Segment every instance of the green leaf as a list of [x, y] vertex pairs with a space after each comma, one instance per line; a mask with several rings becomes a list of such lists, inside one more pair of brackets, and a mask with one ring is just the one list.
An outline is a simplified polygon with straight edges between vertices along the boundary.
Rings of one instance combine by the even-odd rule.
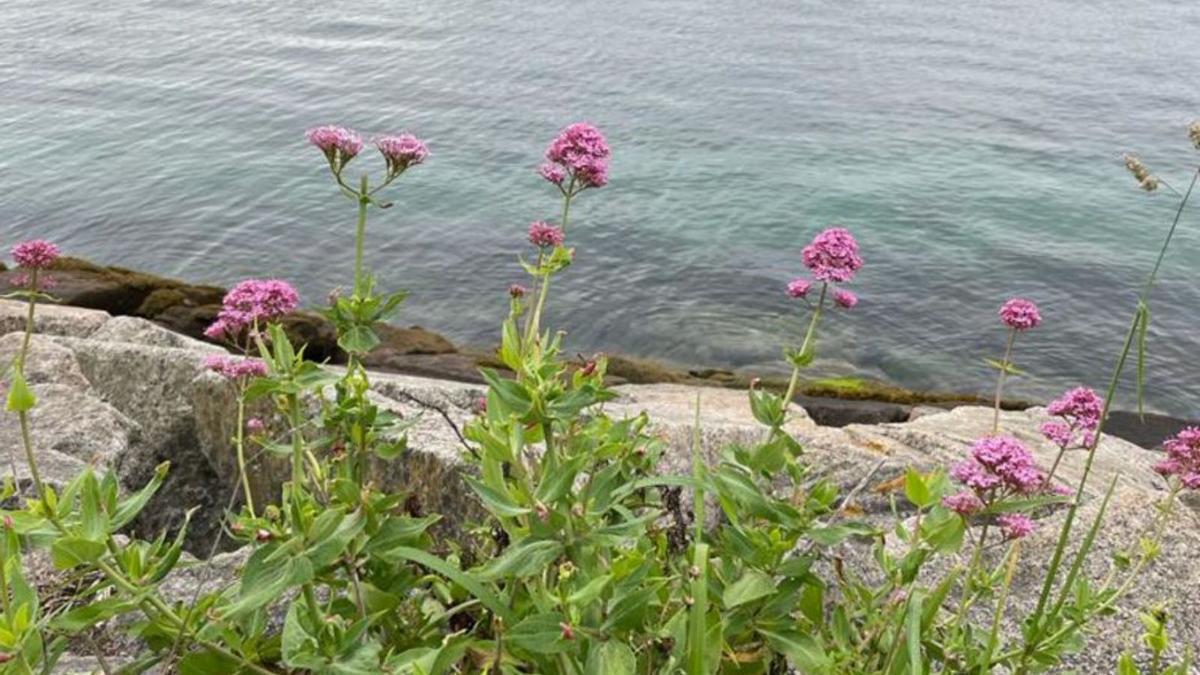
[[14, 369], [7, 398], [6, 409], [12, 412], [26, 412], [34, 408], [37, 402], [37, 397], [30, 389], [21, 370]]
[[235, 660], [221, 654], [207, 650], [200, 650], [188, 653], [180, 662], [178, 667], [180, 675], [211, 675], [215, 673], [240, 673], [240, 664]]
[[62, 569], [70, 569], [82, 564], [96, 561], [105, 553], [106, 548], [103, 543], [77, 537], [64, 537], [55, 541], [51, 547], [52, 560], [55, 567]]
[[113, 516], [111, 526], [113, 530], [119, 530], [131, 522], [145, 507], [148, 502], [163, 484], [170, 468], [170, 461], [160, 463], [156, 468], [154, 475], [151, 479], [141, 490], [123, 500], [119, 503]]
[[51, 625], [57, 630], [73, 634], [94, 627], [111, 618], [138, 609], [139, 600], [123, 596], [111, 597], [79, 607], [74, 608], [52, 620]]
[[369, 325], [348, 325], [338, 339], [338, 346], [349, 354], [366, 354], [380, 344], [380, 340], [375, 332]]
[[693, 602], [689, 614], [687, 654], [688, 664], [687, 672], [692, 675], [704, 675], [714, 670], [716, 664], [710, 663], [708, 653], [707, 633], [708, 593], [707, 581], [708, 575], [708, 545], [703, 543], [696, 543], [693, 564], [698, 573], [692, 583], [692, 592]]
[[803, 673], [810, 674], [827, 672], [832, 668], [832, 663], [818, 640], [811, 635], [805, 634], [794, 628], [781, 628], [777, 630], [769, 630], [759, 627], [758, 632], [767, 642], [772, 649], [784, 655], [793, 666]]
[[921, 652], [922, 616], [923, 593], [915, 591], [909, 596], [906, 621], [906, 644], [909, 661], [909, 672], [918, 675], [925, 672]]
[[475, 478], [470, 476], [463, 478], [476, 493], [492, 513], [498, 517], [505, 517], [512, 518], [530, 513], [531, 509], [517, 504], [506, 494], [494, 489]]
[[539, 654], [554, 654], [569, 651], [575, 644], [563, 638], [563, 627], [564, 619], [561, 614], [554, 612], [549, 612], [534, 615], [527, 617], [511, 628], [506, 637], [508, 642], [527, 651]]
[[461, 586], [481, 602], [487, 609], [510, 625], [516, 620], [508, 604], [504, 602], [495, 594], [489, 590], [472, 575], [462, 571], [450, 563], [421, 550], [410, 548], [399, 547], [392, 550], [393, 555], [397, 558], [417, 563], [426, 567], [442, 575]]
[[605, 574], [593, 579], [586, 584], [581, 588], [568, 596], [568, 603], [582, 608], [587, 606], [600, 597], [603, 592], [611, 581], [611, 575]]
[[784, 403], [781, 397], [769, 392], [761, 390], [750, 390], [749, 396], [751, 411], [756, 420], [766, 426], [773, 428], [780, 426], [784, 420]]
[[726, 608], [732, 609], [770, 595], [775, 591], [775, 583], [772, 577], [757, 569], [748, 569], [739, 580], [725, 588], [722, 599]]
[[508, 409], [519, 416], [525, 416], [532, 408], [532, 402], [528, 393], [523, 385], [516, 381], [503, 378], [493, 369], [482, 369], [481, 373], [491, 390]]
[[1133, 659], [1129, 653], [1126, 652], [1121, 654], [1117, 666], [1117, 675], [1140, 675], [1140, 672]]
[[490, 581], [502, 578], [520, 578], [540, 574], [546, 566], [552, 563], [562, 554], [563, 546], [561, 542], [548, 540], [534, 541], [527, 540], [510, 547], [501, 555], [480, 568], [477, 574], [480, 579]]
[[621, 642], [610, 640], [591, 647], [585, 667], [584, 675], [635, 675], [636, 665], [636, 658], [629, 646]]
[[925, 508], [931, 505], [936, 501], [936, 497], [931, 490], [926, 481], [925, 477], [914, 469], [910, 467], [906, 472], [905, 483], [905, 494], [910, 503], [919, 508]]
[[535, 499], [547, 504], [556, 502], [565, 495], [573, 485], [576, 477], [588, 458], [587, 454], [581, 454], [557, 466], [551, 471], [547, 471], [538, 485], [535, 492]]
[[397, 549], [418, 545], [427, 529], [442, 519], [440, 515], [431, 515], [420, 518], [397, 516], [388, 519], [366, 544], [366, 552], [386, 562], [397, 562], [403, 558], [394, 553]]
[[879, 532], [873, 527], [864, 523], [847, 522], [847, 523], [818, 528], [814, 528], [808, 532], [808, 538], [818, 545], [833, 546], [853, 536], [874, 536]]

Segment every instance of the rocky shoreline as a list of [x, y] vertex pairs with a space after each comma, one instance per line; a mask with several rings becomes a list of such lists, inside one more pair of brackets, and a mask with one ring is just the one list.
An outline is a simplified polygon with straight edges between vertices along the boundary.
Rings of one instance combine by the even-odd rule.
[[[177, 333], [205, 342], [204, 330], [216, 317], [225, 289], [74, 258], [60, 257], [51, 273], [55, 286], [50, 292], [64, 305], [99, 310], [111, 315], [143, 318]], [[837, 379], [803, 382], [796, 400], [819, 425], [838, 427], [854, 424], [900, 423], [924, 414], [965, 405], [990, 405], [990, 401], [971, 394], [914, 391], [886, 383], [853, 379]], [[387, 325], [379, 329], [382, 345], [366, 357], [365, 363], [371, 370], [480, 384], [479, 367], [503, 369], [488, 349], [458, 346], [436, 332], [418, 326], [402, 327]], [[738, 389], [748, 389], [752, 380], [760, 379], [762, 386], [782, 391], [787, 384], [775, 377], [733, 372], [717, 368], [673, 368], [652, 360], [609, 354], [610, 384], [673, 384]], [[1156, 447], [1160, 441], [1193, 422], [1168, 416], [1117, 411], [1110, 416], [1107, 432], [1144, 447]], [[315, 360], [336, 364], [344, 362], [344, 354], [337, 348], [334, 328], [315, 312], [300, 311], [284, 322], [294, 342], [308, 344], [307, 354]], [[1005, 400], [1005, 409], [1021, 410], [1034, 406], [1030, 401]], [[0, 268], [0, 284], [8, 285], [18, 273]]]
[[[140, 318], [66, 306], [44, 306], [39, 310], [25, 374], [41, 403], [32, 412], [34, 446], [47, 483], [62, 485], [87, 464], [116, 472], [126, 490], [139, 488], [163, 461], [171, 462], [167, 482], [130, 530], [144, 537], [177, 528], [193, 506], [187, 549], [202, 560], [221, 548], [221, 518], [237, 497], [237, 474], [230, 442], [234, 396], [231, 383], [202, 368], [204, 357], [221, 349]], [[990, 429], [991, 409], [981, 406], [961, 406], [949, 411], [922, 407], [910, 422], [824, 426], [796, 405], [787, 428], [804, 446], [807, 463], [845, 495], [844, 511], [881, 523], [891, 522], [895, 490], [908, 466], [925, 471], [959, 462], [973, 440]], [[413, 420], [407, 453], [375, 467], [376, 479], [409, 494], [405, 507], [415, 514], [443, 513], [440, 537], [455, 537], [462, 525], [481, 516], [476, 499], [463, 480], [461, 427], [475, 414], [484, 389], [476, 384], [376, 371], [372, 375], [372, 397], [388, 412]], [[1170, 599], [1178, 645], [1200, 644], [1200, 600], [1183, 590], [1200, 587], [1200, 569], [1193, 563], [1200, 550], [1200, 503], [1189, 498], [1164, 542], [1162, 557], [1137, 581], [1126, 609], [1097, 620], [1095, 642], [1071, 664], [1082, 672], [1108, 672], [1121, 650], [1137, 648], [1137, 610]], [[743, 391], [675, 383], [623, 384], [613, 388], [619, 397], [607, 405], [615, 418], [647, 412], [665, 447], [662, 473], [688, 472], [697, 393], [702, 405], [701, 451], [712, 462], [728, 444], [752, 441], [762, 430], [749, 411]], [[1165, 494], [1163, 481], [1151, 469], [1161, 454], [1108, 435], [1097, 448], [1092, 480], [1082, 495], [1081, 518], [1090, 522], [1110, 481], [1117, 481], [1102, 536], [1084, 572], [1102, 579], [1116, 550], [1135, 543], [1156, 513], [1151, 505]], [[1024, 549], [1004, 630], [1019, 631], [1019, 619], [1030, 610], [1064, 512], [1044, 513]], [[195, 560], [171, 575], [162, 586], [167, 597], [185, 602], [198, 584], [226, 584], [245, 556], [244, 550], [217, 555], [210, 566]], [[1036, 407], [1003, 413], [1000, 429], [1026, 443], [1041, 463], [1051, 461], [1057, 450], [1037, 432], [1046, 410]], [[251, 459], [252, 491], [267, 501], [276, 498], [287, 471], [276, 458], [260, 455]], [[0, 300], [0, 358], [10, 358], [20, 346], [24, 304]], [[140, 648], [115, 625], [104, 627], [96, 638], [119, 664]], [[27, 562], [32, 579], [46, 595], [63, 586], [63, 574], [35, 556]], [[853, 569], [870, 570], [870, 546], [847, 542], [839, 555]], [[1068, 453], [1057, 474], [1067, 483], [1080, 480], [1083, 453]], [[10, 415], [0, 417], [0, 441], [17, 444], [16, 424]], [[90, 671], [95, 666], [82, 650], [61, 672]]]

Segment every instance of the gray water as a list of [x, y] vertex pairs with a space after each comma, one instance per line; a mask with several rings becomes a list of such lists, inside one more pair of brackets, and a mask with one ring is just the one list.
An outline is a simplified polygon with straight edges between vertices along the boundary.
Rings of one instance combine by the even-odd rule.
[[[1119, 161], [1122, 150], [1137, 150], [1152, 169], [1182, 189], [1200, 155], [1188, 145], [1183, 127], [1200, 113], [1200, 7], [1169, 0], [874, 2], [619, 0], [569, 3], [347, 0], [277, 3], [242, 0], [4, 0], [0, 13], [0, 227], [6, 239], [49, 236], [75, 255], [223, 285], [254, 274], [292, 279], [312, 305], [351, 277], [353, 205], [339, 198], [302, 131], [313, 125], [339, 122], [369, 134], [408, 130], [427, 140], [434, 156], [398, 183], [395, 209], [373, 215], [368, 256], [385, 286], [413, 292], [402, 321], [430, 326], [465, 344], [494, 344], [530, 220], [556, 216], [556, 194], [532, 172], [559, 127], [582, 118], [602, 126], [615, 150], [609, 187], [583, 195], [573, 210], [571, 237], [579, 255], [551, 299], [550, 320], [569, 331], [570, 351], [610, 350], [697, 365], [778, 370], [781, 345], [797, 339], [804, 318], [782, 289], [801, 269], [798, 252], [818, 229], [839, 222], [857, 233], [867, 264], [854, 284], [862, 304], [826, 323], [818, 372], [882, 377], [915, 387], [986, 392], [991, 374], [981, 360], [1003, 348], [996, 310], [1009, 295], [1026, 295], [1041, 304], [1046, 323], [1018, 341], [1016, 361], [1031, 374], [1013, 383], [1018, 395], [1045, 396], [1077, 383], [1102, 386], [1177, 199], [1138, 192]], [[1185, 416], [1198, 413], [1200, 203], [1187, 214], [1154, 298], [1149, 370], [1151, 407]], [[375, 156], [355, 163], [378, 170]]]

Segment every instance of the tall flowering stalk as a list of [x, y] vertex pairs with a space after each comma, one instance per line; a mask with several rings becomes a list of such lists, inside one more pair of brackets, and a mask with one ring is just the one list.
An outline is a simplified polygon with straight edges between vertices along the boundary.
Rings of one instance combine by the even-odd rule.
[[[1136, 346], [1138, 361], [1138, 397], [1140, 406], [1143, 389], [1145, 341], [1150, 314], [1149, 300], [1169, 248], [1200, 175], [1200, 162], [1192, 172], [1187, 189], [1183, 192], [1154, 264], [1142, 287], [1122, 346], [1117, 354], [1093, 436], [1085, 448], [1087, 456], [1076, 492], [1081, 495], [1089, 480], [1095, 457], [1095, 450], [1102, 436], [1103, 429], [1129, 359]], [[1048, 616], [1047, 612], [1081, 501], [1075, 498], [1070, 504], [1045, 576], [1036, 607], [1031, 617], [1024, 647], [1018, 658], [1017, 673], [1028, 672], [1029, 663], [1040, 644], [1048, 639], [1046, 628], [1059, 613], [1088, 552], [1086, 548], [1076, 552], [1066, 579], [1061, 586], [1060, 596]], [[1152, 192], [1157, 187], [1158, 181], [1147, 187], [1146, 175], [1148, 171], [1139, 161], [1137, 165], [1128, 167], [1142, 188]], [[1200, 125], [1194, 122], [1188, 129], [1189, 137], [1196, 149], [1200, 151]]]
[[[19, 526], [11, 516], [4, 515], [5, 556], [0, 565], [9, 565], [11, 556], [19, 556], [18, 534], [27, 535], [37, 532], [42, 539], [52, 535], [51, 556], [56, 567], [67, 569], [83, 567], [97, 574], [111, 587], [113, 596], [103, 602], [121, 601], [127, 609], [137, 608], [164, 635], [174, 634], [180, 642], [186, 640], [249, 672], [269, 675], [273, 672], [218, 643], [199, 635], [194, 625], [160, 597], [155, 587], [180, 558], [186, 521], [176, 542], [141, 543], [130, 546], [139, 562], [139, 572], [128, 571], [129, 549], [113, 535], [136, 517], [165, 480], [168, 464], [159, 465], [150, 483], [133, 495], [120, 497], [115, 479], [97, 480], [90, 467], [63, 489], [61, 496], [43, 482], [34, 452], [28, 416], [38, 401], [25, 380], [24, 369], [34, 328], [37, 300], [43, 297], [44, 273], [60, 255], [57, 246], [39, 239], [16, 245], [11, 254], [24, 273], [27, 312], [21, 348], [14, 362], [6, 409], [18, 414], [28, 470], [34, 482], [37, 500], [31, 502], [24, 524]], [[33, 600], [16, 610], [10, 602], [7, 575], [0, 576], [3, 611], [11, 626], [10, 610], [25, 614], [19, 621], [29, 628], [36, 612], [36, 596], [26, 586], [24, 592]], [[39, 646], [34, 650], [35, 658], [49, 661], [50, 657]], [[28, 666], [24, 652], [20, 663]], [[32, 640], [41, 640], [35, 630]], [[94, 616], [109, 617], [102, 611]], [[12, 655], [0, 652], [6, 659]], [[12, 589], [15, 601], [17, 588]]]
[[256, 515], [246, 462], [246, 409], [248, 388], [253, 379], [267, 376], [267, 364], [260, 359], [249, 357], [252, 352], [263, 354], [263, 330], [269, 324], [296, 310], [299, 303], [298, 292], [287, 282], [273, 279], [263, 280], [252, 279], [239, 282], [225, 295], [217, 320], [206, 329], [205, 336], [225, 343], [243, 355], [240, 359], [224, 356], [209, 356], [204, 366], [234, 383], [237, 410], [234, 442], [239, 473], [247, 509], [252, 517]]
[[[786, 350], [785, 356], [793, 368], [782, 406], [785, 411], [795, 395], [799, 383], [800, 371], [814, 361], [817, 331], [831, 294], [834, 305], [844, 309], [850, 309], [857, 305], [858, 299], [854, 292], [833, 286], [850, 282], [863, 265], [857, 241], [849, 231], [840, 227], [833, 227], [820, 232], [802, 252], [802, 262], [816, 281], [805, 278], [796, 278], [787, 285], [787, 292], [790, 297], [805, 300], [813, 310], [800, 348]], [[816, 283], [820, 284], [816, 302], [811, 304], [808, 299]]]
[[[34, 452], [30, 433], [29, 412], [36, 404], [36, 397], [29, 388], [25, 376], [25, 366], [34, 329], [34, 323], [37, 301], [42, 295], [42, 274], [61, 256], [57, 245], [44, 240], [33, 240], [16, 244], [11, 251], [12, 258], [23, 272], [21, 279], [27, 284], [19, 293], [28, 303], [21, 346], [12, 366], [12, 375], [7, 402], [7, 409], [18, 414], [22, 444], [25, 452], [27, 465], [39, 499], [45, 500], [46, 494]], [[13, 480], [17, 482], [17, 465], [15, 457], [10, 447], [10, 458]]]
[[363, 174], [356, 184], [347, 180], [346, 168], [362, 151], [364, 143], [360, 135], [344, 127], [324, 126], [307, 131], [307, 139], [324, 154], [331, 175], [344, 196], [357, 204], [353, 293], [348, 297], [336, 297], [326, 314], [339, 330], [339, 345], [350, 357], [351, 363], [377, 345], [379, 340], [372, 329], [373, 325], [390, 317], [405, 297], [404, 292], [380, 296], [375, 295], [373, 277], [366, 269], [364, 259], [366, 228], [369, 208], [373, 206], [382, 209], [390, 208], [393, 204], [380, 198], [379, 193], [398, 179], [412, 167], [422, 164], [430, 155], [425, 143], [410, 134], [384, 136], [375, 140], [375, 145], [385, 162], [386, 169], [382, 178], [372, 187], [369, 174]]
[[1042, 320], [1038, 307], [1032, 301], [1022, 298], [1012, 298], [1003, 304], [999, 312], [1000, 320], [1008, 329], [1006, 344], [1003, 356], [1000, 361], [986, 360], [989, 364], [998, 369], [997, 383], [994, 398], [992, 433], [996, 434], [999, 430], [999, 417], [1005, 382], [1008, 375], [1019, 373], [1012, 361], [1012, 351], [1018, 333], [1027, 331], [1038, 326]]
[[549, 290], [551, 277], [571, 263], [573, 251], [564, 248], [573, 199], [585, 190], [607, 186], [611, 149], [599, 129], [587, 122], [579, 122], [564, 128], [545, 151], [545, 161], [537, 170], [541, 177], [558, 188], [562, 201], [559, 226], [537, 220], [529, 228], [529, 240], [538, 250], [536, 264], [526, 267], [537, 283], [536, 300], [525, 324], [525, 342], [531, 342], [539, 337], [541, 320]]

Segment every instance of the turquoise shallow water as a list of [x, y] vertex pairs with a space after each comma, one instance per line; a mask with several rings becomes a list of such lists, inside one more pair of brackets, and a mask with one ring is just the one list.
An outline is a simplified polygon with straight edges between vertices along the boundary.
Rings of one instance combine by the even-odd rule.
[[[326, 2], [7, 0], [0, 10], [0, 229], [8, 240], [40, 234], [91, 258], [217, 283], [267, 273], [293, 279], [313, 304], [351, 276], [353, 207], [337, 197], [301, 132], [316, 123], [344, 123], [369, 133], [408, 130], [426, 138], [435, 156], [401, 181], [395, 208], [373, 219], [368, 257], [386, 285], [413, 291], [404, 317], [475, 345], [493, 342], [528, 221], [556, 214], [555, 195], [532, 173], [546, 144], [562, 125], [583, 118], [602, 126], [614, 147], [611, 185], [578, 201], [571, 232], [579, 260], [557, 287], [550, 314], [580, 352], [606, 349], [701, 365], [777, 369], [782, 341], [795, 338], [802, 319], [781, 291], [799, 268], [799, 250], [820, 227], [840, 222], [858, 234], [867, 263], [854, 286], [863, 303], [828, 324], [819, 362], [824, 373], [860, 372], [913, 386], [986, 391], [990, 374], [980, 360], [1003, 347], [995, 309], [1011, 294], [1039, 301], [1047, 322], [1019, 343], [1017, 361], [1032, 374], [1013, 383], [1015, 394], [1044, 397], [1077, 382], [1101, 386], [1129, 318], [1136, 285], [1152, 261], [1174, 199], [1135, 191], [1118, 155], [1132, 148], [1167, 179], [1182, 183], [1200, 155], [1189, 148], [1182, 127], [1200, 113], [1200, 12], [1188, 3], [1149, 0], [812, 3], [786, 0], [734, 3], [632, 0], [593, 3], [331, 0]], [[1200, 403], [1195, 357], [1200, 350], [1200, 203], [1187, 216], [1155, 297], [1149, 363], [1151, 407], [1194, 416]]]

